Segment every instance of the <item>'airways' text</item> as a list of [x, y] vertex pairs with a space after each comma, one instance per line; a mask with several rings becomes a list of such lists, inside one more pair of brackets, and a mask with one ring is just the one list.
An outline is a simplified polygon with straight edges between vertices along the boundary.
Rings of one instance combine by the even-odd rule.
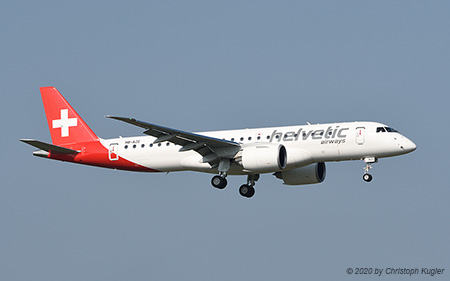
[[337, 140], [325, 140], [321, 141], [321, 144], [341, 144], [345, 143], [346, 140], [344, 139], [341, 139]]

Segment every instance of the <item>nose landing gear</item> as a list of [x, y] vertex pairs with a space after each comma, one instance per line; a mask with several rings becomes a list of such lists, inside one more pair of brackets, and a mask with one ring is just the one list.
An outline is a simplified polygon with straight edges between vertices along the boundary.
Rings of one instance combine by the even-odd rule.
[[363, 175], [363, 180], [367, 182], [370, 182], [372, 179], [373, 178], [372, 175], [371, 175], [367, 173]]
[[372, 181], [373, 178], [371, 174], [368, 173], [371, 168], [372, 170], [372, 165], [373, 163], [377, 163], [379, 161], [374, 157], [367, 157], [363, 159], [366, 164], [364, 168], [365, 174], [364, 172], [363, 179], [364, 181], [368, 182]]

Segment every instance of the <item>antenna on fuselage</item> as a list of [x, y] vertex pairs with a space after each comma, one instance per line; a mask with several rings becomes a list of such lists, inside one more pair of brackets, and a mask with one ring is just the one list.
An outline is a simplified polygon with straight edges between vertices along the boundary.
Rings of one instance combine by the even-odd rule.
[[309, 122], [305, 122], [308, 124], [306, 125], [311, 125], [311, 123]]

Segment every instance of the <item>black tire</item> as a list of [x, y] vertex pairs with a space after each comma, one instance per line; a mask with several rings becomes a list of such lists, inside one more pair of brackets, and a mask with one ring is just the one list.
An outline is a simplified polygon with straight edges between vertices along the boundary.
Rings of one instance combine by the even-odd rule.
[[249, 194], [246, 196], [249, 198], [253, 197], [255, 193], [255, 191], [254, 187], [250, 187]]
[[372, 175], [368, 174], [364, 174], [363, 176], [363, 180], [367, 182], [371, 182], [373, 178]]
[[243, 184], [239, 189], [239, 191], [240, 195], [244, 197], [251, 198], [255, 193], [255, 189], [253, 187], [246, 184]]
[[213, 177], [211, 181], [212, 186], [219, 189], [224, 189], [226, 187], [227, 183], [227, 182], [226, 178], [217, 175]]

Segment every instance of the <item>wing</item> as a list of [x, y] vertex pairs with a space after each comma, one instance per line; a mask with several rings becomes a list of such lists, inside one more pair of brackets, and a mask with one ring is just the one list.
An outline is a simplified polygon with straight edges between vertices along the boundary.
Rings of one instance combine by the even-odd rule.
[[179, 152], [193, 150], [203, 156], [203, 162], [208, 163], [213, 167], [217, 166], [220, 159], [226, 158], [231, 159], [240, 151], [241, 147], [238, 143], [206, 136], [165, 127], [137, 120], [133, 118], [118, 117], [112, 116], [105, 116], [108, 118], [115, 119], [146, 129], [145, 134], [155, 137], [156, 139], [153, 143], [158, 143], [167, 141], [181, 146]]

